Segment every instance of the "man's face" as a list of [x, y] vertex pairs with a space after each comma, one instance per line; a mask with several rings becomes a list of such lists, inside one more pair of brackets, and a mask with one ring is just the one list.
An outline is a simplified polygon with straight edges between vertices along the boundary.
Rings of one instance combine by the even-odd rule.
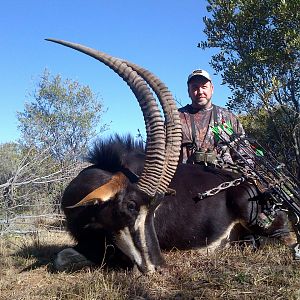
[[195, 76], [189, 81], [188, 86], [188, 93], [192, 101], [192, 106], [197, 109], [206, 109], [210, 108], [212, 104], [211, 101], [212, 96], [213, 92], [213, 86], [212, 82], [201, 76]]

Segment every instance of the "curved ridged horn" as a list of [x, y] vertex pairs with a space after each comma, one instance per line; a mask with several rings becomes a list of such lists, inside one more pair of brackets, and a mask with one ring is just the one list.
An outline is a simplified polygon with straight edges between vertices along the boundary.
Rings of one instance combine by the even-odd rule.
[[124, 62], [105, 53], [77, 44], [61, 40], [53, 39], [45, 39], [48, 41], [54, 42], [74, 49], [86, 54], [98, 60], [106, 65], [118, 74], [129, 86], [136, 97], [142, 110], [146, 127], [147, 138], [146, 149], [146, 156], [143, 171], [139, 179], [138, 184], [139, 189], [151, 196], [154, 196], [158, 191], [161, 175], [164, 169], [165, 151], [165, 139], [164, 122], [154, 97], [147, 84], [144, 79], [140, 76], [130, 67]]
[[159, 191], [165, 192], [176, 170], [179, 158], [180, 151], [182, 138], [182, 128], [178, 112], [175, 101], [171, 93], [168, 89], [166, 85], [156, 76], [151, 72], [131, 62], [125, 61], [127, 64], [129, 66], [139, 74], [150, 86], [153, 90], [157, 96], [163, 109], [165, 119], [166, 129], [166, 154], [163, 173], [162, 174], [159, 186]]

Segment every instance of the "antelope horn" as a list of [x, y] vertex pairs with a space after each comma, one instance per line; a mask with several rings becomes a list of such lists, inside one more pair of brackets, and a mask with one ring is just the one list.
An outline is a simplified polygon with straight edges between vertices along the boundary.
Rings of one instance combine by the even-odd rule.
[[121, 172], [117, 172], [107, 183], [94, 190], [83, 198], [80, 202], [76, 203], [75, 205], [66, 207], [67, 208], [73, 208], [81, 206], [83, 206], [91, 204], [95, 204], [99, 202], [104, 202], [110, 199], [116, 195], [120, 190], [126, 186], [127, 177]]
[[159, 191], [166, 192], [176, 170], [179, 158], [182, 138], [182, 129], [178, 111], [175, 101], [171, 93], [166, 85], [156, 76], [151, 72], [133, 63], [125, 61], [127, 65], [137, 72], [150, 86], [157, 96], [163, 109], [165, 119], [166, 129], [166, 152], [164, 167], [163, 171], [159, 185]]
[[130, 67], [124, 62], [105, 53], [86, 47], [82, 45], [55, 39], [45, 39], [48, 41], [54, 42], [74, 49], [86, 54], [98, 60], [108, 66], [120, 76], [129, 86], [135, 95], [142, 110], [146, 127], [147, 138], [146, 149], [146, 156], [143, 171], [138, 182], [138, 188], [153, 197], [159, 191], [158, 189], [160, 182], [160, 178], [164, 168], [165, 152], [165, 140], [164, 123], [157, 104], [153, 95], [144, 79], [140, 76]]

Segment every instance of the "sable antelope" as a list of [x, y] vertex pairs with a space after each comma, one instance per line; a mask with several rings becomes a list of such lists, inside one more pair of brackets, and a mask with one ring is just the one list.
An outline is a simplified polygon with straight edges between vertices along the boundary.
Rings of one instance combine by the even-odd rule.
[[[99, 142], [91, 151], [89, 160], [93, 165], [81, 171], [65, 190], [62, 200], [62, 204], [66, 217], [68, 229], [77, 242], [75, 250], [93, 262], [101, 263], [104, 255], [108, 263], [121, 265], [136, 264], [141, 272], [153, 271], [164, 263], [160, 249], [195, 249], [208, 248], [213, 249], [230, 240], [237, 240], [247, 232], [263, 235], [290, 236], [285, 226], [286, 219], [284, 214], [278, 213], [270, 229], [264, 230], [256, 224], [256, 218], [261, 208], [258, 202], [262, 196], [254, 185], [246, 182], [218, 193], [200, 201], [195, 201], [198, 193], [212, 188], [223, 182], [236, 178], [236, 174], [213, 168], [187, 164], [178, 164], [181, 141], [181, 127], [176, 106], [171, 94], [163, 83], [150, 72], [136, 65], [80, 45], [58, 40], [49, 40], [75, 49], [95, 58], [107, 65], [122, 77], [133, 91], [142, 109], [146, 126], [147, 140], [145, 149], [130, 137], [124, 138], [116, 137], [104, 142]], [[149, 85], [157, 95], [163, 109], [165, 120], [161, 117], [157, 104], [150, 90]], [[64, 266], [64, 259], [68, 260], [69, 253], [61, 252], [56, 261], [57, 267]]]

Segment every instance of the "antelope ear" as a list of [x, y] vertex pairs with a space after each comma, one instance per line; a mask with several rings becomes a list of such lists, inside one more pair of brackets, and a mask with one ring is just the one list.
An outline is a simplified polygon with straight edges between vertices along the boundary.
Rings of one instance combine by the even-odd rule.
[[108, 182], [94, 190], [83, 198], [83, 199], [74, 205], [72, 206], [68, 206], [65, 208], [72, 208], [89, 205], [94, 205], [99, 203], [104, 202], [110, 199], [126, 186], [127, 177], [121, 172], [117, 172]]

